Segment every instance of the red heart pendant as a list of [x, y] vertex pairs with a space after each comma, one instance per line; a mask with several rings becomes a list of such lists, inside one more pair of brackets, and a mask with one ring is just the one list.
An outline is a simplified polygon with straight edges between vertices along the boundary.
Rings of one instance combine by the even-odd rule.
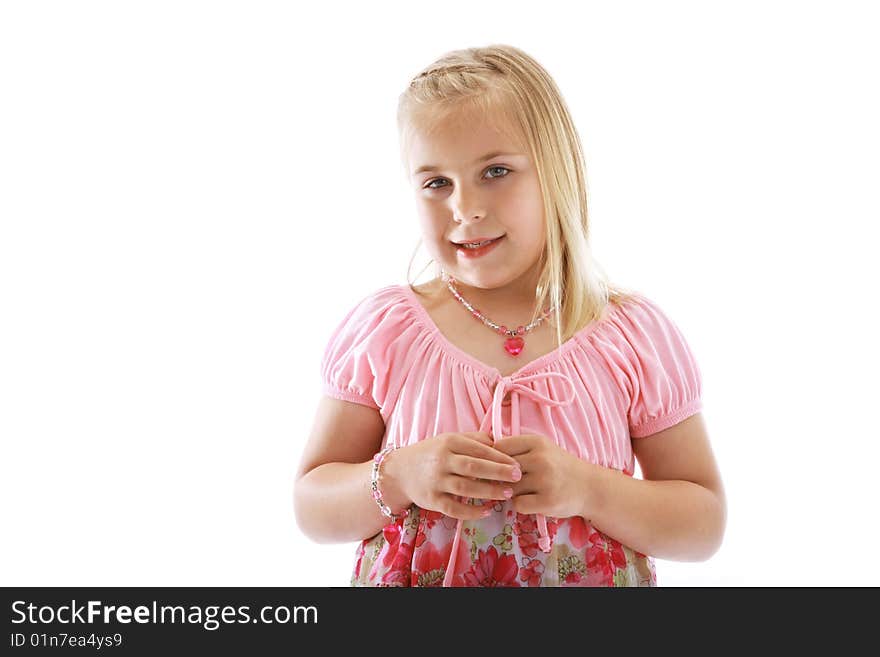
[[522, 350], [524, 346], [524, 340], [520, 337], [510, 337], [505, 340], [504, 345], [505, 350], [511, 355], [515, 356], [519, 355]]

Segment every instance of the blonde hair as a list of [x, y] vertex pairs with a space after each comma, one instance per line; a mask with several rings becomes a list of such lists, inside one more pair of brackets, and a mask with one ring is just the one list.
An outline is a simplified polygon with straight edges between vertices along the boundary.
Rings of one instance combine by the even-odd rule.
[[[540, 258], [541, 273], [536, 291], [536, 303], [533, 322], [548, 305], [556, 309], [549, 319], [556, 327], [558, 347], [582, 328], [602, 317], [609, 303], [620, 303], [638, 293], [611, 285], [599, 263], [594, 259], [590, 247], [586, 173], [580, 139], [566, 104], [550, 74], [534, 59], [516, 47], [497, 44], [452, 51], [442, 56], [415, 76], [400, 96], [397, 117], [402, 164], [409, 171], [408, 151], [413, 132], [429, 135], [433, 127], [450, 119], [464, 125], [468, 118], [475, 116], [512, 138], [528, 152], [537, 169], [543, 199], [546, 233], [546, 246]], [[412, 259], [406, 276], [411, 289], [415, 287], [409, 276]], [[439, 278], [442, 272], [435, 261], [435, 274]]]

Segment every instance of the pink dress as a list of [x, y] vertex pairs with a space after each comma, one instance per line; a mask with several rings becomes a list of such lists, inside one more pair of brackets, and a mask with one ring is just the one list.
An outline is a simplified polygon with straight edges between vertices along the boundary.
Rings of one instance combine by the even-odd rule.
[[[386, 424], [383, 444], [409, 445], [444, 432], [484, 431], [498, 439], [517, 434], [541, 434], [584, 460], [633, 475], [635, 464], [631, 440], [649, 436], [676, 424], [701, 410], [701, 378], [697, 363], [681, 332], [659, 307], [641, 294], [619, 306], [610, 304], [604, 317], [581, 329], [561, 347], [523, 365], [508, 377], [470, 355], [446, 339], [408, 285], [389, 285], [363, 298], [347, 313], [332, 334], [320, 364], [324, 394], [377, 409]], [[351, 586], [657, 586], [653, 558], [638, 552], [595, 529], [580, 516], [557, 518], [517, 513], [506, 500], [494, 502], [494, 512], [484, 519], [465, 522], [412, 504], [409, 515], [357, 544]]]

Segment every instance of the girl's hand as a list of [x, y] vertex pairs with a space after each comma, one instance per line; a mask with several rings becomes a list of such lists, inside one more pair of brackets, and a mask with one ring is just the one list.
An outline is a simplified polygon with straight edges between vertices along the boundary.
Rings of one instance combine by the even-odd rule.
[[[440, 512], [455, 518], [468, 520], [483, 517], [494, 500], [505, 500], [504, 488], [513, 494], [512, 483], [518, 480], [519, 465], [515, 459], [493, 448], [493, 439], [485, 432], [467, 432], [463, 433], [442, 433], [411, 445], [394, 450], [388, 457], [390, 467], [394, 461], [393, 471], [404, 496], [422, 508]], [[482, 504], [466, 504], [457, 497], [491, 500]]]
[[521, 466], [523, 478], [513, 486], [514, 496], [511, 501], [515, 511], [525, 514], [541, 514], [557, 518], [562, 518], [583, 515], [589, 493], [591, 464], [570, 453], [545, 436], [539, 435], [517, 435], [503, 438], [493, 444], [495, 449], [516, 459]]

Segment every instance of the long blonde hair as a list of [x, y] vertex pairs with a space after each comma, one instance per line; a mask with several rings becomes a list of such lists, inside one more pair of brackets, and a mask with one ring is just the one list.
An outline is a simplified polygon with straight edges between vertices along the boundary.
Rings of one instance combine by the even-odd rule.
[[[461, 120], [475, 116], [513, 138], [525, 148], [536, 166], [542, 192], [547, 240], [540, 261], [541, 272], [536, 290], [536, 304], [532, 322], [547, 305], [556, 308], [550, 322], [556, 325], [557, 345], [561, 345], [582, 328], [602, 317], [609, 303], [620, 303], [638, 293], [611, 285], [603, 269], [593, 257], [590, 247], [586, 173], [581, 143], [567, 106], [551, 76], [538, 62], [518, 48], [502, 44], [452, 51], [442, 56], [414, 77], [399, 98], [397, 121], [400, 140], [400, 154], [405, 170], [409, 170], [408, 154], [412, 133], [430, 134], [433, 127], [450, 118]], [[414, 288], [409, 272], [412, 266], [411, 258], [406, 281]], [[442, 272], [435, 261], [435, 275], [439, 278]]]

